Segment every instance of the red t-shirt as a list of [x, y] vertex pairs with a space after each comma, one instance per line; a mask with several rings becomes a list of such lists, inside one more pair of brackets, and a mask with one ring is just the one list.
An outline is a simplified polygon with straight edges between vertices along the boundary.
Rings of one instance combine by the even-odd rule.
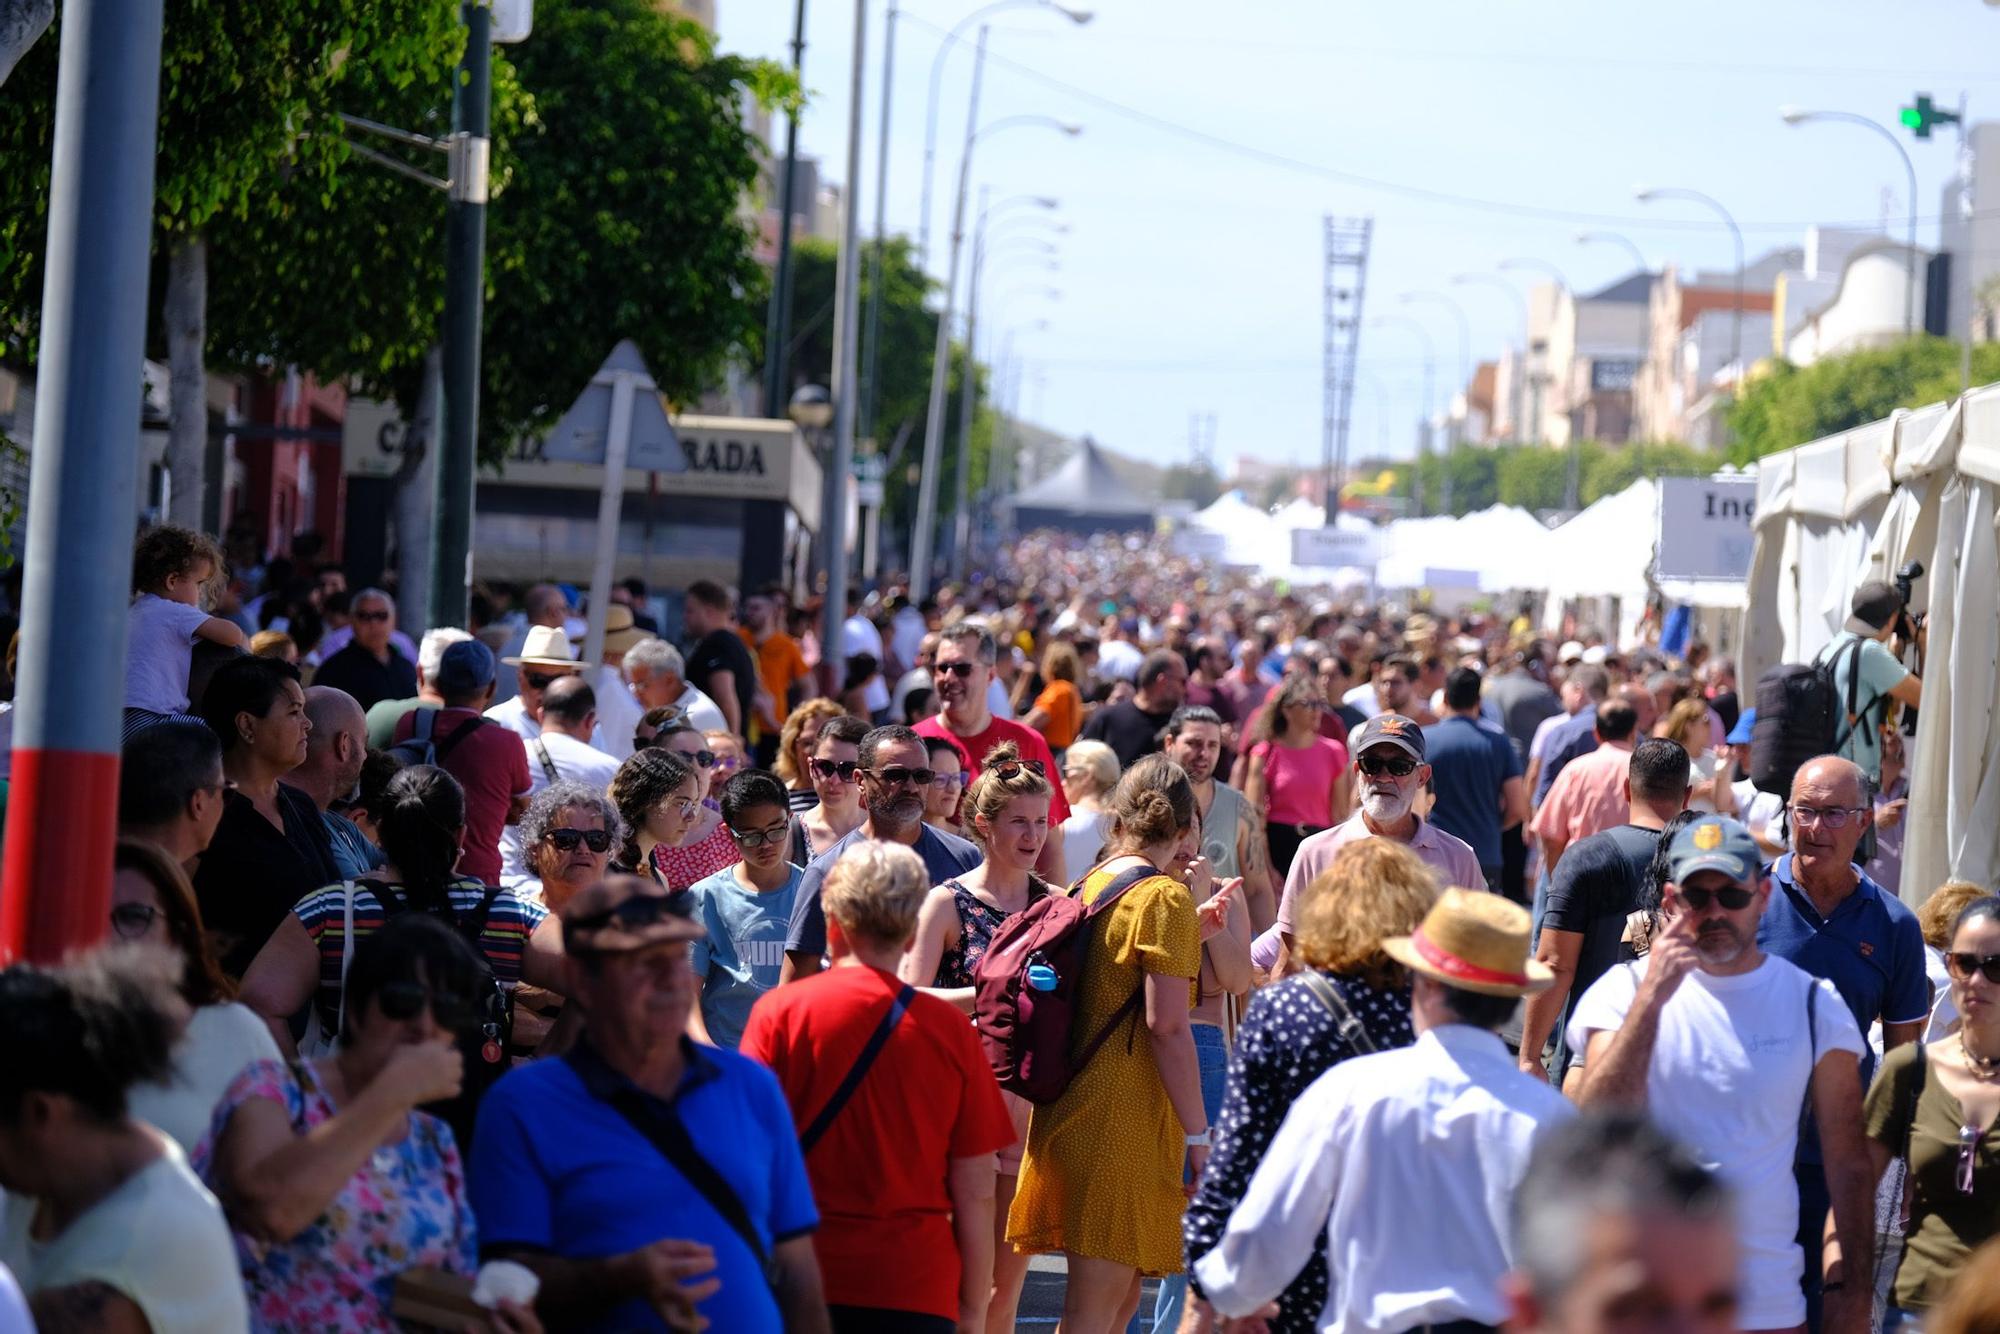
[[[452, 775], [465, 791], [467, 812], [458, 872], [488, 885], [498, 885], [502, 867], [499, 845], [513, 798], [526, 795], [531, 787], [524, 740], [509, 728], [489, 720], [455, 743], [444, 753], [439, 767]], [[440, 747], [471, 719], [482, 716], [475, 710], [449, 707], [436, 712], [432, 733], [434, 744]], [[413, 737], [418, 711], [412, 710], [399, 721], [392, 736], [397, 743]]]
[[[1015, 1141], [1014, 1126], [969, 1020], [948, 1002], [919, 993], [847, 1103], [806, 1158], [807, 1168], [821, 1220], [813, 1239], [828, 1304], [915, 1311], [955, 1320], [958, 1312], [960, 1261], [952, 1225], [948, 1177], [950, 1160], [1000, 1151]], [[752, 1009], [739, 1050], [775, 1071], [799, 1127], [809, 1125], [833, 1095], [893, 1002], [901, 984], [891, 975], [865, 966], [840, 966], [763, 994]]]
[[957, 748], [968, 771], [967, 784], [980, 772], [985, 756], [995, 747], [1005, 742], [1014, 742], [1023, 760], [1038, 760], [1053, 789], [1050, 816], [1052, 827], [1069, 817], [1070, 809], [1060, 783], [1060, 773], [1047, 742], [1039, 732], [1022, 724], [993, 717], [986, 730], [972, 736], [959, 737], [946, 726], [941, 715], [933, 715], [918, 723], [914, 729], [922, 736], [947, 740]]

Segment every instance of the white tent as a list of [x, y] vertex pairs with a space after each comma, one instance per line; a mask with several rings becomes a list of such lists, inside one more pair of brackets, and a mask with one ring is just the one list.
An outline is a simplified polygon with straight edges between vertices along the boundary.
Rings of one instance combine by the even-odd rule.
[[1432, 516], [1394, 521], [1388, 528], [1387, 553], [1380, 576], [1384, 586], [1412, 588], [1431, 585], [1446, 571], [1464, 577], [1466, 587], [1490, 593], [1540, 585], [1540, 554], [1551, 533], [1536, 518], [1518, 507], [1498, 504], [1463, 516]]
[[1289, 564], [1289, 534], [1265, 511], [1249, 503], [1237, 489], [1225, 493], [1209, 506], [1190, 517], [1189, 524], [1194, 528], [1219, 535], [1223, 541], [1223, 559], [1226, 564], [1267, 570], [1280, 563]]
[[1915, 582], [1912, 610], [1926, 613], [1929, 624], [1923, 703], [1912, 753], [1910, 806], [1900, 891], [1905, 901], [1918, 905], [1948, 877], [1958, 876], [1992, 888], [2000, 878], [2000, 659], [2000, 386], [1988, 386], [1950, 403], [1907, 413], [1763, 459], [1741, 673], [1746, 689], [1763, 670], [1779, 662], [1807, 660], [1844, 620], [1852, 588], [1869, 579], [1888, 578], [1911, 558], [1923, 562], [1928, 573]]

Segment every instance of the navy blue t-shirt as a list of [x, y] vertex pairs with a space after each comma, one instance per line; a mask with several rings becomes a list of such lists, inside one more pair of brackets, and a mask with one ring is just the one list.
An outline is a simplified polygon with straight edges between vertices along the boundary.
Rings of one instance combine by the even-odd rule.
[[[820, 890], [827, 872], [851, 844], [864, 840], [868, 826], [865, 824], [838, 840], [808, 864], [795, 895], [785, 946], [786, 953], [823, 954], [826, 948], [826, 924]], [[924, 862], [933, 887], [975, 869], [984, 858], [973, 843], [924, 824], [913, 849]]]
[[1428, 818], [1438, 827], [1470, 845], [1483, 869], [1502, 865], [1500, 791], [1505, 780], [1522, 775], [1520, 761], [1508, 736], [1496, 726], [1456, 715], [1424, 728], [1426, 758], [1432, 767], [1436, 802]]

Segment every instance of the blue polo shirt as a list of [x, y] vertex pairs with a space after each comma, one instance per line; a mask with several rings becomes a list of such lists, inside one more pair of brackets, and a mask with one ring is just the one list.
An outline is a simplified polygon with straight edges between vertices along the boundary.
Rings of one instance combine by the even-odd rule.
[[1506, 780], [1522, 776], [1521, 762], [1505, 731], [1493, 724], [1455, 715], [1423, 728], [1426, 761], [1432, 766], [1435, 803], [1428, 817], [1433, 824], [1470, 845], [1484, 870], [1498, 869], [1502, 863], [1501, 790]]
[[[1822, 918], [1793, 875], [1793, 854], [1787, 853], [1769, 867], [1773, 890], [1759, 926], [1758, 943], [1762, 949], [1834, 984], [1864, 1035], [1877, 1019], [1886, 1024], [1923, 1021], [1929, 1014], [1930, 1002], [1923, 937], [1915, 913], [1856, 866], [1859, 887], [1836, 907], [1831, 917]], [[1862, 1053], [1861, 1080], [1866, 1090], [1876, 1062], [1871, 1051]]]
[[[495, 1084], [481, 1104], [467, 1180], [485, 1254], [521, 1247], [571, 1259], [609, 1258], [666, 1238], [698, 1241], [714, 1248], [721, 1287], [698, 1307], [712, 1329], [760, 1334], [783, 1334], [784, 1320], [753, 1250], [679, 1171], [611, 1106], [591, 1095], [569, 1059], [544, 1059], [512, 1071]], [[639, 1094], [680, 1120], [697, 1150], [723, 1175], [745, 1207], [766, 1249], [815, 1229], [818, 1222], [792, 1116], [774, 1075], [737, 1052], [685, 1044], [687, 1073], [670, 1101]], [[666, 1330], [665, 1324], [644, 1301], [630, 1301], [587, 1330]]]
[[1574, 760], [1595, 750], [1598, 744], [1595, 733], [1595, 707], [1586, 707], [1554, 727], [1544, 744], [1542, 760], [1532, 801], [1537, 807], [1545, 801], [1561, 769]]

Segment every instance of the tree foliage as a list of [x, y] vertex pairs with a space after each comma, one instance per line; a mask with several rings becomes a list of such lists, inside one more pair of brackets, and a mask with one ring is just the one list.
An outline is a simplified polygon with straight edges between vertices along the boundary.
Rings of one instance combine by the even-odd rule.
[[[1570, 449], [1534, 444], [1479, 445], [1460, 444], [1444, 455], [1430, 455], [1416, 468], [1406, 463], [1386, 465], [1399, 471], [1395, 494], [1409, 498], [1414, 484], [1421, 478], [1424, 513], [1442, 513], [1445, 477], [1452, 479], [1450, 513], [1462, 514], [1504, 503], [1537, 512], [1561, 510], [1566, 500], [1570, 463]], [[1584, 506], [1625, 489], [1637, 478], [1709, 474], [1727, 460], [1720, 454], [1673, 442], [1624, 445], [1584, 441], [1576, 445], [1579, 504]]]
[[[1951, 399], [1960, 391], [1960, 345], [1954, 342], [1929, 336], [1827, 359], [1802, 367], [1782, 362], [1749, 383], [1730, 410], [1729, 423], [1734, 439], [1730, 458], [1739, 463], [1887, 417], [1897, 408], [1913, 408]], [[1982, 344], [1973, 348], [1973, 385], [2000, 379], [2000, 345]]]

